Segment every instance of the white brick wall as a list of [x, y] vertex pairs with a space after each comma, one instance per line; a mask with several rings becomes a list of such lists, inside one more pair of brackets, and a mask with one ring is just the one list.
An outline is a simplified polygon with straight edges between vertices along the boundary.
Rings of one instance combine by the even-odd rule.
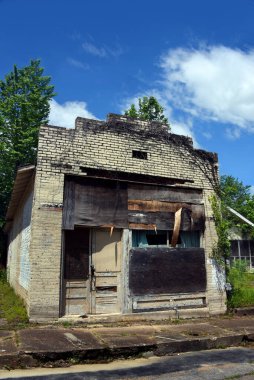
[[[42, 207], [44, 203], [63, 204], [64, 174], [82, 174], [81, 167], [95, 168], [189, 180], [194, 183], [186, 182], [183, 186], [204, 189], [204, 201], [206, 216], [206, 226], [204, 234], [204, 244], [207, 260], [207, 300], [211, 314], [225, 312], [225, 292], [219, 290], [215, 278], [214, 266], [209, 259], [213, 245], [216, 241], [216, 235], [211, 208], [208, 198], [213, 192], [214, 179], [212, 175], [212, 169], [217, 176], [216, 169], [217, 164], [213, 159], [213, 155], [207, 155], [193, 149], [190, 139], [168, 134], [162, 129], [146, 122], [133, 124], [125, 118], [120, 121], [111, 117], [108, 123], [78, 118], [76, 124], [76, 129], [72, 130], [58, 127], [41, 127], [38, 152], [38, 163], [36, 173], [34, 206], [32, 214], [31, 266], [30, 305], [29, 313], [32, 318], [44, 317], [55, 318], [59, 315], [61, 267], [62, 211], [58, 209], [49, 210]], [[143, 160], [132, 158], [132, 150], [139, 150], [148, 152], [148, 160]], [[157, 132], [152, 134], [150, 129], [154, 127]]]

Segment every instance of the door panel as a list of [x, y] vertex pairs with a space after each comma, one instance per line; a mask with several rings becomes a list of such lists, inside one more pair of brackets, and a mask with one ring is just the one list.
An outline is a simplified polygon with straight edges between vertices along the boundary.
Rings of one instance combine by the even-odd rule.
[[121, 269], [121, 253], [122, 249], [121, 236], [121, 230], [114, 230], [111, 236], [109, 230], [94, 230], [95, 234], [94, 244], [94, 248], [93, 263], [96, 269], [96, 272], [119, 272]]
[[121, 243], [122, 230], [114, 230], [111, 235], [109, 229], [93, 229], [93, 239], [92, 265], [94, 266], [95, 272], [94, 280], [92, 282], [92, 313], [101, 314], [120, 313], [121, 309], [120, 304], [120, 299], [121, 291], [120, 287], [121, 271], [122, 249], [122, 241]]
[[67, 315], [79, 315], [88, 314], [90, 311], [90, 290], [89, 269], [90, 233], [89, 229], [82, 228], [64, 232], [64, 248], [65, 252], [64, 259], [64, 291], [65, 313]]

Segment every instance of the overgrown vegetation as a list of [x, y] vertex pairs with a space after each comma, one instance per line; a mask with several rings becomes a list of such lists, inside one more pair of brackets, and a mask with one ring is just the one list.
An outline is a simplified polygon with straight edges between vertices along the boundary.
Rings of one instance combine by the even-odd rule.
[[214, 245], [212, 253], [213, 258], [220, 264], [223, 265], [225, 264], [225, 260], [230, 257], [230, 243], [228, 235], [228, 229], [229, 225], [227, 220], [223, 218], [222, 213], [221, 204], [217, 196], [214, 194], [210, 199], [212, 209], [214, 217], [215, 225], [216, 230], [218, 238], [217, 243]]
[[170, 130], [170, 126], [167, 118], [165, 117], [164, 112], [164, 108], [161, 106], [156, 98], [152, 96], [148, 97], [144, 96], [143, 98], [139, 98], [138, 101], [138, 107], [136, 108], [135, 104], [131, 104], [130, 108], [129, 109], [125, 111], [125, 115], [135, 119], [138, 119], [146, 121], [158, 121], [168, 126]]
[[28, 318], [26, 310], [23, 301], [16, 295], [14, 291], [11, 287], [7, 282], [6, 275], [6, 270], [0, 270], [0, 318], [6, 319], [8, 323], [17, 325], [18, 324], [23, 324], [28, 322]]
[[[210, 199], [211, 205], [212, 207], [218, 240], [216, 244], [214, 245], [212, 253], [213, 258], [221, 265], [225, 265], [226, 272], [227, 282], [231, 284], [232, 289], [228, 294], [228, 308], [231, 309], [239, 307], [254, 306], [254, 273], [248, 272], [248, 262], [240, 260], [233, 262], [230, 266], [225, 264], [230, 256], [229, 228], [232, 227], [234, 219], [230, 217], [227, 217], [227, 211], [226, 207], [229, 202], [230, 198], [229, 194], [224, 193], [224, 198], [220, 199], [214, 194]], [[240, 193], [243, 195], [244, 191]], [[229, 198], [227, 200], [227, 194]]]
[[251, 306], [254, 305], [254, 273], [250, 273], [247, 271], [248, 263], [242, 260], [236, 260], [231, 266], [228, 272], [227, 276], [228, 280], [232, 286], [232, 291], [228, 299], [228, 307], [231, 308]]

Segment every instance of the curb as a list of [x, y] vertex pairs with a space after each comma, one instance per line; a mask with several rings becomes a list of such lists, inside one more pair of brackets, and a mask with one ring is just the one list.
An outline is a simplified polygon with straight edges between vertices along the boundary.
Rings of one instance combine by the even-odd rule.
[[65, 351], [19, 351], [13, 354], [0, 354], [0, 369], [12, 369], [38, 367], [67, 367], [75, 364], [96, 363], [103, 363], [119, 359], [135, 358], [145, 356], [163, 356], [186, 352], [214, 349], [219, 349], [234, 346], [238, 346], [245, 343], [254, 341], [254, 334], [245, 334], [237, 334], [218, 337], [214, 337], [183, 340], [177, 340], [165, 342], [148, 344], [143, 344], [141, 338], [140, 344], [136, 346], [106, 347], [92, 349], [77, 349]]

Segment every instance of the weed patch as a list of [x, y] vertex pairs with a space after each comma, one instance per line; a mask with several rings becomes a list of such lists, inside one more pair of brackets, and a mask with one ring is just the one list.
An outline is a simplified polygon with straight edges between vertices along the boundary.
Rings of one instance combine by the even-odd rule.
[[232, 293], [228, 300], [228, 304], [229, 308], [241, 307], [254, 306], [254, 273], [247, 273], [247, 264], [241, 260], [237, 260], [231, 267], [228, 273], [228, 280], [232, 286]]
[[28, 322], [28, 318], [24, 304], [22, 300], [15, 293], [11, 286], [7, 283], [5, 271], [1, 270], [0, 273], [0, 318], [6, 319], [8, 323], [13, 324], [23, 324]]

